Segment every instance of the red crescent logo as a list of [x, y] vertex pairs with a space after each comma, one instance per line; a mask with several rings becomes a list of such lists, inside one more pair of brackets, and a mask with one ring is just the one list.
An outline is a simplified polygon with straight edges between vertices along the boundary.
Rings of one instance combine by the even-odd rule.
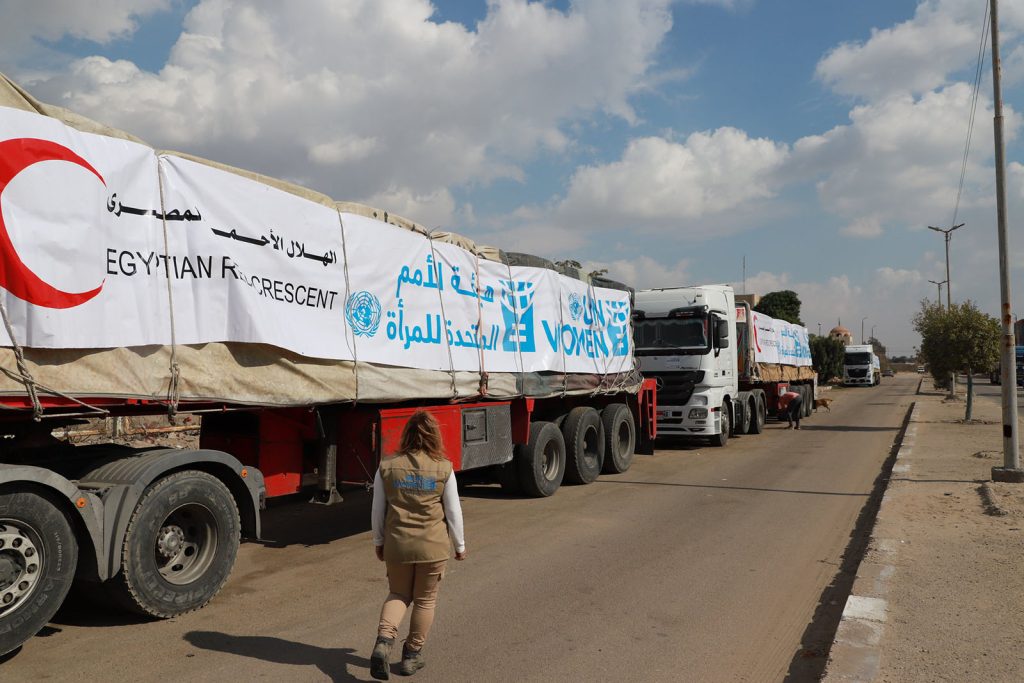
[[[80, 305], [93, 298], [101, 291], [103, 284], [93, 290], [77, 293], [65, 292], [54, 287], [32, 272], [21, 259], [15, 248], [3, 219], [2, 206], [0, 206], [0, 286], [19, 298], [29, 303], [47, 308], [64, 309]], [[5, 188], [19, 173], [36, 163], [44, 161], [66, 161], [78, 165], [92, 173], [105, 185], [104, 179], [90, 164], [68, 148], [50, 141], [31, 138], [20, 138], [0, 142], [0, 199]]]
[[752, 320], [753, 336], [756, 348], [758, 352], [762, 352], [762, 350], [759, 343], [757, 331], [757, 318], [756, 314], [752, 314]]

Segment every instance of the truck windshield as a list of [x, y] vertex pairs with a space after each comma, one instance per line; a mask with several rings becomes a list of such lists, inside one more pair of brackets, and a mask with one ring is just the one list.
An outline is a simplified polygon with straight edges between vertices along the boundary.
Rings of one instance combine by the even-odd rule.
[[707, 317], [699, 318], [670, 318], [648, 319], [634, 323], [635, 346], [639, 348], [674, 348], [704, 350], [708, 348], [707, 335]]
[[855, 352], [845, 354], [845, 365], [867, 365], [871, 364], [871, 358], [869, 353], [865, 352]]

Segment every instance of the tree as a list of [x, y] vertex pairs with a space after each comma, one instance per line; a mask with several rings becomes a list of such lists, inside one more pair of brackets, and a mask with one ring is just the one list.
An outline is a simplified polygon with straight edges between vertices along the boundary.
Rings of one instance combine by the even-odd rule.
[[842, 376], [845, 351], [845, 346], [841, 340], [825, 336], [812, 335], [810, 339], [810, 347], [813, 367], [818, 374], [819, 383], [825, 383], [833, 378]]
[[767, 293], [753, 309], [758, 312], [773, 318], [782, 320], [799, 325], [803, 325], [800, 316], [801, 301], [796, 293], [790, 289]]
[[952, 373], [964, 371], [967, 375], [967, 400], [965, 420], [971, 420], [973, 409], [973, 372], [989, 372], [998, 364], [1001, 329], [998, 319], [980, 311], [971, 301], [954, 304], [947, 310], [939, 303], [933, 303], [925, 299], [913, 321], [914, 329], [922, 336], [920, 355], [938, 384]]

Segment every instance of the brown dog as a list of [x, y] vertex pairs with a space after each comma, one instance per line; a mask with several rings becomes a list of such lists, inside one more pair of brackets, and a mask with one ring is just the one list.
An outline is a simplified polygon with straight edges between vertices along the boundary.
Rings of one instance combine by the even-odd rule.
[[828, 412], [832, 412], [830, 406], [834, 399], [828, 398], [815, 398], [813, 407], [815, 411], [820, 407], [825, 408]]

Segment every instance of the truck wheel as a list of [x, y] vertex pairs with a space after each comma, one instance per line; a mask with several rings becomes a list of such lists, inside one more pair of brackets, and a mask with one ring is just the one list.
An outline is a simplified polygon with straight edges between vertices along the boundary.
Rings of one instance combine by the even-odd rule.
[[813, 413], [813, 397], [814, 393], [812, 385], [803, 385], [804, 400], [802, 406], [803, 417], [810, 417]]
[[9, 653], [40, 631], [57, 611], [67, 594], [74, 578], [78, 556], [77, 542], [65, 513], [43, 495], [31, 492], [0, 494], [0, 656]]
[[752, 419], [752, 412], [749, 406], [749, 402], [744, 402], [739, 408], [741, 412], [737, 415], [733, 425], [734, 430], [732, 435], [740, 435], [748, 433]]
[[152, 484], [139, 501], [130, 520], [122, 549], [121, 571], [111, 584], [115, 596], [121, 604], [130, 610], [150, 617], [169, 618], [201, 608], [217, 594], [227, 579], [235, 560], [240, 541], [239, 511], [232, 495], [222, 482], [210, 474], [194, 470], [185, 470], [168, 475]]
[[766, 405], [764, 396], [758, 394], [751, 399], [754, 406], [750, 427], [749, 434], [759, 434], [763, 432], [767, 417]]
[[634, 455], [636, 443], [635, 422], [632, 412], [624, 403], [614, 403], [604, 408], [601, 414], [605, 438], [605, 454], [602, 472], [610, 474], [621, 474], [629, 469]]
[[579, 406], [570, 411], [562, 428], [566, 449], [566, 462], [565, 481], [576, 484], [588, 484], [594, 481], [601, 472], [605, 457], [605, 436], [603, 424], [600, 416], [594, 408]]
[[533, 497], [550, 497], [560, 486], [565, 472], [566, 450], [562, 433], [553, 423], [542, 421], [532, 422], [530, 429], [530, 438], [528, 444], [517, 446], [516, 460], [519, 464], [520, 480], [524, 493]]
[[732, 421], [729, 401], [724, 401], [721, 407], [721, 429], [718, 435], [711, 437], [710, 444], [715, 447], [723, 447], [727, 444], [731, 428]]

